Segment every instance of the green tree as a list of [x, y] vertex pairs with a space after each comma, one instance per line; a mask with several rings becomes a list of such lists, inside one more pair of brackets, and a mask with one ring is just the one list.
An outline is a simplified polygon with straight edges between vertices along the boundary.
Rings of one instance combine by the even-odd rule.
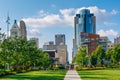
[[119, 63], [120, 59], [120, 44], [117, 44], [119, 45], [115, 45], [113, 48], [113, 51], [111, 55], [111, 63], [114, 64], [114, 65]]
[[100, 45], [96, 48], [95, 53], [96, 53], [95, 56], [97, 56], [98, 64], [101, 64], [99, 65], [103, 66], [105, 58], [105, 52], [103, 48], [104, 47]]
[[91, 64], [91, 66], [92, 64], [95, 68], [97, 64], [97, 57], [95, 52], [92, 52], [92, 54], [90, 58]]
[[79, 65], [80, 66], [86, 66], [88, 62], [87, 51], [86, 52], [86, 47], [82, 47], [82, 49], [81, 47], [77, 54], [75, 58], [75, 63]]

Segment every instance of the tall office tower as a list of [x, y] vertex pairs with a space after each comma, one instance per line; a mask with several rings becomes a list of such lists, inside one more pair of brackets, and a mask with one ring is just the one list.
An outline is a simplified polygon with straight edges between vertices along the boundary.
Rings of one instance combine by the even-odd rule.
[[83, 32], [91, 34], [96, 34], [96, 18], [93, 13], [90, 13], [90, 10], [86, 9], [82, 9], [80, 12], [80, 14], [76, 14], [76, 16], [74, 18], [74, 39], [73, 50], [73, 54], [76, 54], [78, 49], [78, 46], [82, 46], [85, 44], [81, 44], [83, 43], [81, 42], [85, 40], [82, 40], [80, 34], [81, 36], [81, 32]]
[[20, 22], [20, 26], [21, 36], [27, 38], [27, 34], [25, 22], [22, 20]]
[[32, 41], [34, 45], [38, 48], [39, 48], [39, 39], [37, 38], [30, 38], [30, 41]]
[[18, 21], [14, 20], [14, 23], [10, 31], [10, 36], [13, 37], [20, 37], [21, 36], [20, 29], [17, 24], [17, 22]]
[[63, 34], [59, 34], [55, 35], [55, 45], [60, 45], [61, 44], [65, 45], [65, 35]]

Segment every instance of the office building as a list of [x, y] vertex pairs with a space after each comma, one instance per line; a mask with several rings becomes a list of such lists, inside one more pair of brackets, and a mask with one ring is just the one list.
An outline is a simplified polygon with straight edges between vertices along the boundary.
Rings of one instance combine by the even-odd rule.
[[57, 47], [58, 60], [58, 64], [60, 64], [64, 65], [68, 62], [68, 58], [67, 55], [68, 57], [67, 50], [67, 46], [65, 45], [60, 45], [58, 46]]
[[10, 31], [10, 36], [13, 37], [20, 37], [21, 36], [20, 29], [18, 25], [16, 20], [14, 20], [14, 23]]
[[113, 44], [110, 40], [108, 43], [107, 41], [107, 49], [112, 49], [114, 46], [114, 42]]
[[114, 45], [119, 44], [120, 44], [120, 35], [118, 38], [117, 36], [114, 40]]
[[97, 34], [93, 34], [82, 32], [81, 31], [81, 36], [80, 34], [81, 38], [82, 42], [81, 40], [82, 43], [81, 46], [86, 46], [88, 53], [89, 57], [95, 49], [96, 49], [99, 44], [99, 42], [100, 36]]
[[91, 34], [96, 34], [96, 18], [93, 13], [90, 13], [90, 10], [86, 9], [82, 9], [84, 10], [81, 10], [79, 14], [76, 14], [75, 18], [74, 16], [74, 36], [73, 51], [73, 55], [77, 55], [76, 54], [78, 50], [78, 46], [82, 46], [82, 42], [81, 38], [80, 34], [81, 36], [81, 32], [83, 32]]
[[63, 34], [56, 34], [55, 37], [55, 45], [60, 45], [61, 44], [65, 45], [65, 35]]
[[103, 48], [106, 52], [107, 49], [108, 37], [106, 36], [101, 36], [99, 42], [100, 45], [104, 47]]
[[27, 40], [27, 34], [25, 22], [22, 20], [20, 22], [20, 26], [21, 36], [26, 38]]
[[30, 41], [32, 41], [35, 47], [39, 48], [39, 39], [37, 38], [30, 38]]
[[48, 41], [50, 42], [45, 42], [43, 46], [43, 50], [56, 50], [56, 44], [55, 46], [53, 41]]

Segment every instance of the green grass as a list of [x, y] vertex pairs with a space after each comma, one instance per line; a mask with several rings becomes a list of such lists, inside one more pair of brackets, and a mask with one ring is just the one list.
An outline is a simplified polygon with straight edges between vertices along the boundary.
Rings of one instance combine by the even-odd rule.
[[107, 69], [109, 70], [105, 69], [107, 70], [90, 70], [78, 71], [78, 73], [82, 79], [83, 80], [120, 80], [120, 69]]
[[59, 71], [34, 71], [25, 73], [21, 73], [19, 74], [6, 76], [2, 78], [0, 78], [0, 80], [63, 80], [65, 75], [67, 71], [63, 70]]

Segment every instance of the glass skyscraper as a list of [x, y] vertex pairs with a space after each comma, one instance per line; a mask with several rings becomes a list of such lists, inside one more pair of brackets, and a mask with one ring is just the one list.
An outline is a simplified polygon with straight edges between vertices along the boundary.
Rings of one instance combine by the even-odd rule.
[[75, 17], [74, 18], [74, 39], [73, 50], [73, 54], [77, 54], [76, 53], [78, 49], [78, 46], [82, 46], [82, 41], [83, 41], [81, 37], [81, 32], [89, 33], [92, 34], [96, 34], [96, 18], [92, 12], [91, 14], [89, 9], [82, 9], [78, 15], [77, 13]]

